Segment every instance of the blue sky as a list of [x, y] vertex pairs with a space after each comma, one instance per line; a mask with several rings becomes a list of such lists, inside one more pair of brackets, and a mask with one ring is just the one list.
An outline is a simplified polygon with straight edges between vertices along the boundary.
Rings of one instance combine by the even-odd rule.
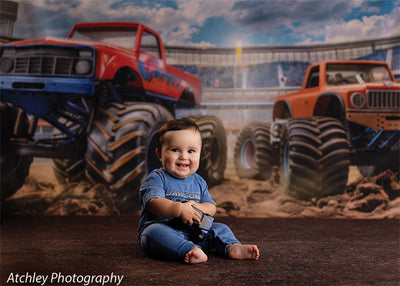
[[166, 45], [214, 46], [225, 47], [266, 45], [270, 46], [289, 45], [307, 45], [364, 40], [400, 35], [400, 0], [234, 0], [12, 0], [19, 3], [18, 19], [14, 27], [14, 36], [28, 39], [49, 36], [65, 37], [74, 23], [100, 21], [130, 21], [141, 22], [158, 32]]

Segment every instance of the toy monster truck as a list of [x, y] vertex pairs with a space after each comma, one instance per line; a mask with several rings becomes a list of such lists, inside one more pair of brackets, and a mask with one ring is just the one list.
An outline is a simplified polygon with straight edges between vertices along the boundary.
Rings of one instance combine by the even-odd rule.
[[[85, 176], [91, 181], [105, 183], [115, 195], [117, 205], [122, 206], [134, 197], [144, 175], [160, 164], [154, 153], [156, 132], [162, 124], [174, 117], [176, 108], [193, 106], [201, 101], [201, 84], [199, 79], [166, 64], [165, 52], [160, 36], [149, 28], [139, 23], [116, 22], [98, 23], [81, 23], [74, 26], [66, 39], [56, 38], [46, 38], [16, 42], [2, 46], [0, 50], [1, 128], [1, 186], [2, 198], [9, 196], [19, 188], [27, 175], [33, 157], [53, 158], [56, 177], [62, 182], [75, 181]], [[199, 172], [211, 185], [221, 183], [226, 163], [226, 136], [222, 124], [215, 116], [194, 117], [202, 131], [203, 141], [203, 153]], [[37, 140], [33, 137], [39, 120], [50, 123], [56, 130], [50, 137]]]
[[284, 192], [300, 199], [318, 198], [343, 192], [348, 178], [349, 164], [356, 165], [364, 176], [373, 176], [385, 169], [390, 169], [399, 172], [399, 164], [400, 95], [400, 84], [395, 82], [394, 76], [386, 63], [371, 61], [327, 61], [310, 66], [307, 70], [302, 88], [297, 92], [278, 96], [273, 107], [273, 123], [263, 122], [251, 123], [244, 127], [237, 139], [234, 156], [237, 173], [241, 178], [269, 179], [273, 165], [280, 165], [284, 179]]

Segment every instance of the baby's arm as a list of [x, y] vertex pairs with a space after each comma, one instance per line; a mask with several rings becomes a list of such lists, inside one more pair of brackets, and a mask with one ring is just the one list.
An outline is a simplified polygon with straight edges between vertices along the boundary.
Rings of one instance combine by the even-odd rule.
[[175, 202], [171, 200], [164, 198], [153, 198], [148, 201], [146, 205], [147, 210], [153, 214], [157, 216], [166, 217], [177, 217], [181, 218], [184, 223], [188, 223], [189, 225], [193, 225], [193, 220], [200, 222], [201, 217], [199, 213], [191, 207], [196, 203], [193, 200], [183, 203], [179, 202]]
[[208, 214], [212, 216], [214, 216], [216, 212], [216, 206], [214, 204], [207, 202], [203, 202], [205, 203], [197, 203], [193, 204], [193, 206], [199, 209], [204, 213]]

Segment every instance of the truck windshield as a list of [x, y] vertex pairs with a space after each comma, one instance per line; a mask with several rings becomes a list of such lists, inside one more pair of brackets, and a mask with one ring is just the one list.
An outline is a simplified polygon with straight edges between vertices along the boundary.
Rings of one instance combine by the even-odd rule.
[[70, 38], [74, 39], [95, 41], [107, 43], [117, 45], [126, 48], [133, 49], [135, 45], [136, 35], [137, 29], [135, 28], [97, 27], [95, 28], [79, 28], [73, 31], [73, 33]]
[[326, 76], [326, 80], [328, 85], [337, 85], [354, 84], [375, 82], [388, 81], [392, 81], [390, 74], [386, 66], [382, 65], [372, 64], [350, 63], [333, 63], [331, 64], [327, 64]]

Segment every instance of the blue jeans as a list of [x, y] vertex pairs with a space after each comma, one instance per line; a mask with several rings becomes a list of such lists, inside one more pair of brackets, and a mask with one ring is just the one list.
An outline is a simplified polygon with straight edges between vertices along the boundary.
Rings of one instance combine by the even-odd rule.
[[196, 246], [200, 248], [204, 251], [215, 249], [217, 254], [221, 256], [227, 256], [227, 248], [235, 243], [240, 243], [236, 238], [230, 228], [226, 225], [222, 223], [213, 223], [207, 235], [203, 240], [196, 244], [188, 239], [189, 235], [187, 231], [175, 229], [163, 223], [155, 223], [146, 227], [142, 232], [139, 238], [142, 250], [148, 255], [164, 259], [179, 260], [184, 258], [186, 254], [194, 247]]

